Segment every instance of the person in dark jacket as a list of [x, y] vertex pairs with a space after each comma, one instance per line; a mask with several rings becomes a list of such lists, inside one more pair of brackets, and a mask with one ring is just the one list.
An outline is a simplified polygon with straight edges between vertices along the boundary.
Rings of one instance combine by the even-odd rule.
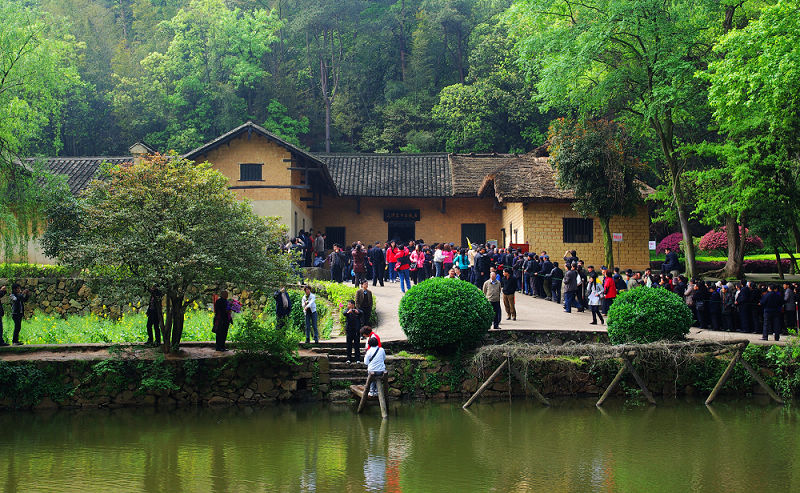
[[151, 345], [155, 344], [157, 346], [161, 345], [161, 327], [163, 323], [162, 308], [162, 293], [154, 286], [149, 289], [150, 297], [146, 313], [147, 319], [146, 326], [148, 338], [146, 344]]
[[739, 332], [751, 332], [752, 318], [750, 314], [750, 305], [749, 301], [750, 297], [750, 290], [746, 283], [739, 283], [735, 298], [735, 305], [738, 311], [740, 321], [739, 328]]
[[708, 311], [710, 316], [711, 329], [717, 331], [721, 330], [722, 302], [722, 298], [720, 293], [716, 286], [710, 283], [708, 287], [709, 295]]
[[561, 288], [564, 274], [562, 270], [559, 266], [558, 262], [553, 262], [553, 269], [550, 271], [549, 278], [551, 289], [551, 294], [552, 300], [560, 305], [561, 299]]
[[581, 313], [584, 309], [583, 306], [577, 298], [578, 282], [579, 277], [577, 269], [578, 265], [577, 262], [572, 262], [568, 271], [564, 275], [563, 284], [564, 282], [564, 295], [565, 299], [564, 304], [564, 311], [567, 313], [571, 313], [572, 306], [576, 306]]
[[671, 273], [675, 276], [679, 275], [679, 270], [680, 266], [677, 253], [673, 252], [671, 248], [666, 248], [665, 251], [666, 253], [665, 260], [662, 264], [662, 273]]
[[552, 300], [552, 290], [551, 277], [550, 275], [553, 269], [554, 264], [550, 262], [548, 254], [543, 256], [539, 257], [543, 259], [542, 261], [541, 268], [536, 277], [538, 284], [541, 289], [539, 291], [544, 293], [544, 299], [549, 301]]
[[376, 242], [373, 248], [369, 249], [368, 256], [372, 265], [373, 275], [373, 288], [379, 282], [382, 287], [384, 286], [384, 272], [386, 268], [386, 259], [385, 254], [380, 245], [380, 242]]
[[[360, 361], [359, 337], [360, 335], [362, 311], [356, 308], [354, 300], [349, 300], [344, 314], [346, 321], [345, 329], [346, 333], [346, 351], [348, 364]], [[353, 356], [353, 349], [356, 354]]]
[[6, 343], [3, 335], [3, 318], [5, 314], [2, 303], [2, 299], [7, 293], [7, 289], [5, 285], [0, 288], [0, 347], [4, 347], [10, 344]]
[[333, 244], [333, 250], [328, 258], [331, 271], [331, 280], [335, 282], [342, 283], [343, 281], [343, 273], [346, 266], [346, 256], [338, 244]]
[[[790, 283], [786, 282], [783, 285], [784, 315], [785, 320], [784, 323], [784, 327], [790, 329], [796, 330], [797, 323], [796, 318], [797, 316], [796, 295]], [[0, 313], [2, 313], [2, 309], [0, 309]]]
[[291, 298], [287, 292], [285, 287], [282, 287], [274, 293], [273, 297], [275, 301], [276, 317], [276, 330], [287, 329], [286, 325], [288, 324], [292, 306]]
[[12, 285], [12, 293], [9, 295], [11, 303], [11, 313], [14, 326], [12, 344], [17, 345], [22, 345], [19, 339], [22, 321], [25, 312], [24, 303], [28, 301], [30, 293], [28, 289], [23, 290], [19, 284], [16, 283]]
[[486, 248], [482, 247], [479, 253], [475, 258], [477, 279], [476, 284], [481, 290], [484, 284], [489, 278], [491, 263], [490, 257], [487, 253]]
[[760, 304], [760, 301], [763, 295], [768, 291], [765, 285], [759, 286], [755, 283], [751, 281], [748, 284], [751, 294], [750, 299], [752, 323], [753, 328], [752, 333], [760, 334], [764, 323], [763, 308]]
[[505, 269], [503, 273], [502, 284], [501, 290], [503, 303], [507, 316], [507, 320], [516, 320], [515, 298], [515, 294], [517, 290], [517, 283], [515, 278], [513, 277], [511, 269]]
[[774, 335], [774, 340], [779, 342], [782, 326], [781, 316], [784, 306], [783, 298], [778, 291], [778, 286], [773, 284], [769, 286], [767, 291], [762, 296], [759, 303], [763, 311], [764, 318], [762, 340], [768, 340], [768, 336], [771, 331]]
[[366, 281], [367, 263], [367, 255], [362, 244], [358, 243], [353, 246], [351, 253], [352, 260], [353, 280], [354, 286], [360, 286], [365, 279]]
[[694, 284], [693, 292], [691, 296], [694, 303], [695, 312], [699, 328], [704, 330], [708, 329], [709, 322], [708, 311], [708, 291], [704, 282], [698, 279]]
[[731, 332], [735, 330], [734, 318], [735, 310], [735, 298], [736, 292], [732, 283], [723, 284], [720, 294], [721, 298], [721, 311], [723, 330]]
[[229, 328], [231, 323], [231, 314], [228, 305], [228, 291], [222, 290], [214, 304], [214, 313], [213, 330], [215, 334], [215, 350], [223, 352], [227, 350], [225, 345]]

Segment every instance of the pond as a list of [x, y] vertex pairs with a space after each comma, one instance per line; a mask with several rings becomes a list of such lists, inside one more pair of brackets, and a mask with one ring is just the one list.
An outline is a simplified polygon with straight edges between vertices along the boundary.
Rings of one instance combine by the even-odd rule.
[[800, 444], [800, 416], [796, 407], [778, 407], [757, 400], [720, 401], [708, 409], [699, 401], [662, 401], [655, 407], [610, 400], [600, 411], [589, 400], [558, 400], [548, 409], [528, 401], [478, 403], [465, 412], [458, 403], [403, 403], [392, 406], [390, 419], [382, 422], [377, 405], [356, 416], [350, 406], [299, 404], [252, 409], [131, 410], [0, 414], [0, 490], [7, 492], [134, 492], [242, 492], [307, 491], [468, 492], [547, 491], [570, 492], [777, 492], [800, 491]]

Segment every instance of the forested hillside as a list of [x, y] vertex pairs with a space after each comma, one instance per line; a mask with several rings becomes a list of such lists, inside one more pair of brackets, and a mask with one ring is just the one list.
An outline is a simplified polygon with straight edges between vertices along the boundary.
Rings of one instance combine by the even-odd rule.
[[340, 151], [525, 151], [542, 144], [549, 119], [538, 113], [522, 72], [517, 67], [505, 14], [511, 0], [38, 0], [39, 9], [74, 40], [75, 64], [81, 80], [68, 91], [61, 124], [51, 126], [64, 145], [59, 150], [41, 146], [35, 152], [68, 155], [123, 155], [131, 143], [141, 139], [157, 149], [188, 150], [249, 119], [309, 149]]

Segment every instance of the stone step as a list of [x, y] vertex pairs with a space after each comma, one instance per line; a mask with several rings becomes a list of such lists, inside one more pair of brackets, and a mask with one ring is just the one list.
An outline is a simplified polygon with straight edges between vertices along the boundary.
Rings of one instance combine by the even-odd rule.
[[328, 397], [330, 401], [337, 402], [344, 402], [354, 400], [354, 397], [349, 387], [345, 389], [336, 389], [329, 392]]
[[347, 378], [366, 379], [367, 374], [365, 366], [364, 368], [354, 368], [330, 369], [330, 378]]

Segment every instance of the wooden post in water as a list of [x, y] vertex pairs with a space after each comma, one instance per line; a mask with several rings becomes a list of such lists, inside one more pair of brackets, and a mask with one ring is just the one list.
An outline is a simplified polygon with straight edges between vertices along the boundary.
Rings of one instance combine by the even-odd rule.
[[550, 402], [534, 387], [532, 385], [528, 385], [528, 383], [518, 369], [514, 368], [509, 365], [512, 373], [518, 380], [522, 384], [524, 389], [525, 389], [526, 393], [530, 392], [539, 402], [546, 406], [550, 406]]
[[783, 405], [785, 403], [777, 394], [761, 377], [752, 367], [745, 359], [741, 359], [741, 364], [745, 369], [751, 376], [769, 395], [773, 400], [779, 404]]
[[710, 404], [717, 396], [732, 372], [733, 368], [740, 359], [743, 351], [749, 343], [749, 342], [743, 342], [736, 345], [737, 349], [731, 361], [726, 369], [723, 373], [712, 391], [705, 402], [706, 405]]
[[[383, 377], [377, 377], [376, 381], [378, 393], [378, 397], [380, 405], [382, 418], [387, 420], [388, 416], [388, 412], [385, 394], [384, 393], [385, 388], [384, 384]], [[368, 394], [368, 388], [365, 388], [365, 395]]]
[[374, 377], [371, 373], [369, 373], [367, 379], [361, 398], [357, 411], [357, 413], [361, 413], [362, 410], [366, 402], [368, 397], [369, 389], [371, 383]]
[[477, 390], [468, 400], [462, 407], [463, 409], [467, 409], [486, 389], [508, 364], [508, 360], [504, 359], [502, 363], [498, 367], [490, 376]]
[[625, 355], [622, 355], [622, 359], [625, 367], [633, 376], [649, 403], [655, 406], [656, 402], [652, 395], [647, 388], [643, 379], [639, 375], [636, 371], [632, 364]]
[[596, 407], [600, 407], [604, 402], [610, 395], [613, 390], [619, 383], [623, 375], [627, 370], [627, 366], [623, 363], [612, 381], [600, 398], [596, 403]]

